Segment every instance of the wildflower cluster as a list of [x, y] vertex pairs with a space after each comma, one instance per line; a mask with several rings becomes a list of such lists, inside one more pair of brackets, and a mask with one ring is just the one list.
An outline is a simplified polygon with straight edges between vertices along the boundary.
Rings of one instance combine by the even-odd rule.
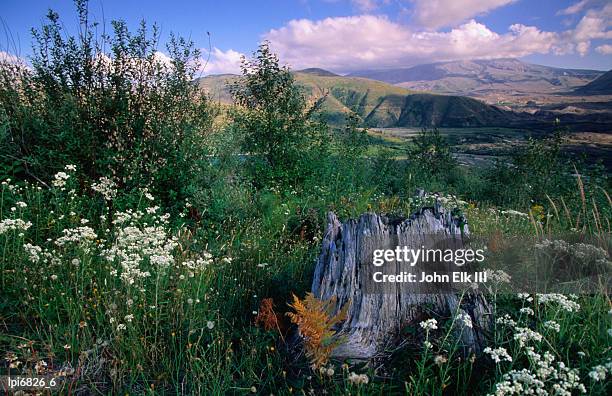
[[26, 231], [32, 226], [31, 222], [20, 219], [5, 219], [0, 222], [0, 235], [4, 234], [10, 231]]
[[63, 171], [56, 173], [52, 182], [51, 181], [52, 186], [57, 188], [61, 191], [64, 191], [67, 183], [68, 179], [70, 179], [72, 173], [76, 171], [76, 165], [66, 165]]
[[470, 328], [474, 327], [473, 326], [472, 320], [470, 316], [466, 313], [464, 312], [462, 312], [458, 314], [456, 320], [464, 326]]
[[463, 209], [468, 207], [468, 202], [461, 199], [451, 194], [429, 193], [425, 192], [422, 196], [408, 199], [408, 202], [418, 208], [428, 206], [434, 206], [432, 205], [437, 204], [448, 210], [451, 210], [456, 208]]
[[79, 245], [83, 247], [91, 243], [97, 238], [97, 234], [95, 232], [91, 227], [87, 226], [79, 226], [81, 227], [70, 228], [62, 230], [63, 236], [57, 239], [54, 243], [59, 247], [63, 247], [68, 244], [72, 244]]
[[574, 295], [568, 296], [562, 294], [554, 293], [549, 294], [537, 294], [536, 296], [539, 304], [555, 304], [561, 309], [569, 313], [576, 312], [580, 309], [580, 304], [574, 301], [578, 297]]
[[590, 244], [580, 242], [578, 243], [572, 243], [562, 240], [553, 240], [545, 239], [533, 246], [539, 254], [544, 255], [556, 261], [563, 261], [575, 264], [594, 265], [605, 267], [612, 268], [612, 263], [609, 259], [608, 252], [603, 248]]
[[[518, 361], [517, 357], [524, 356], [528, 363], [528, 367], [512, 369], [503, 375], [500, 381], [495, 384], [493, 395], [498, 396], [531, 394], [538, 395], [561, 395], [570, 396], [574, 392], [586, 393], [585, 385], [581, 383], [580, 375], [578, 368], [568, 368], [564, 362], [555, 362], [555, 355], [548, 350], [538, 351], [543, 345], [544, 335], [520, 323], [522, 321], [530, 321], [529, 317], [535, 314], [532, 308], [524, 307], [519, 310], [522, 315], [518, 322], [509, 315], [505, 314], [497, 319], [495, 323], [503, 325], [512, 331], [512, 339], [517, 347], [518, 356], [511, 356], [505, 348], [485, 348], [484, 352], [488, 354], [495, 363]], [[576, 312], [580, 309], [580, 305], [574, 301], [577, 297], [557, 294], [537, 294], [535, 297], [537, 302], [553, 310], [556, 314], [561, 311], [570, 312]], [[554, 320], [547, 320], [542, 323], [542, 328], [552, 332], [558, 333], [562, 326]], [[533, 302], [534, 298], [528, 294], [518, 294], [520, 299], [527, 302]]]
[[606, 379], [608, 374], [612, 373], [612, 359], [609, 359], [607, 363], [603, 365], [598, 365], [592, 368], [588, 375], [593, 381], [598, 382], [602, 381], [602, 383]]
[[502, 347], [493, 349], [489, 347], [486, 347], [483, 351], [484, 353], [489, 354], [491, 358], [494, 362], [499, 363], [505, 360], [505, 361], [512, 362], [512, 358], [508, 353], [506, 349]]
[[348, 377], [348, 380], [350, 384], [357, 385], [368, 384], [369, 380], [368, 376], [365, 374], [357, 374], [353, 372], [351, 372]]
[[504, 210], [500, 211], [501, 214], [506, 215], [515, 216], [520, 217], [527, 218], [530, 216], [526, 213], [525, 213], [511, 209], [507, 209], [509, 210]]
[[189, 260], [183, 261], [182, 265], [186, 267], [190, 272], [190, 274], [195, 272], [196, 273], [202, 271], [213, 262], [213, 258], [211, 254], [205, 251], [201, 255], [201, 256], [194, 260]]
[[420, 327], [427, 331], [438, 329], [437, 322], [437, 320], [432, 318], [433, 319], [428, 319], [419, 323]]
[[[116, 214], [113, 223], [116, 227], [112, 246], [102, 252], [103, 256], [108, 262], [118, 265], [118, 268], [114, 268], [110, 273], [115, 276], [119, 276], [125, 283], [132, 285], [139, 279], [149, 277], [152, 269], [162, 270], [174, 263], [173, 251], [178, 245], [177, 238], [168, 232], [168, 215], [156, 215], [157, 209], [153, 208], [145, 213], [141, 211], [134, 211], [130, 210]], [[145, 218], [148, 214], [149, 219]]]
[[97, 183], [93, 183], [91, 187], [92, 190], [102, 195], [106, 201], [111, 201], [117, 195], [116, 184], [112, 179], [105, 177], [101, 177]]

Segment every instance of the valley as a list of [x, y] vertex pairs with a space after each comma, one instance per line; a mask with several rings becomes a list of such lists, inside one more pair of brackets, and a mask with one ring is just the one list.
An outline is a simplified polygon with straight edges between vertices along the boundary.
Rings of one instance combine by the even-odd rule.
[[[452, 144], [459, 159], [465, 163], [485, 163], [521, 148], [529, 136], [540, 137], [551, 131], [557, 121], [567, 130], [564, 150], [574, 158], [593, 163], [601, 160], [608, 168], [612, 166], [612, 136], [610, 129], [612, 121], [612, 97], [610, 87], [610, 74], [592, 70], [559, 69], [529, 64], [516, 60], [453, 62], [417, 66], [413, 68], [381, 71], [365, 71], [343, 76], [321, 69], [313, 68], [292, 72], [296, 81], [311, 102], [324, 97], [318, 114], [332, 126], [342, 127], [349, 113], [357, 114], [363, 127], [369, 128], [372, 137], [385, 145], [398, 148], [423, 128], [439, 128]], [[232, 103], [229, 86], [240, 80], [237, 75], [219, 75], [200, 78], [198, 84], [215, 101], [228, 105]]]
[[[529, 137], [537, 138], [543, 136], [543, 132], [532, 131], [528, 129], [497, 127], [478, 127], [474, 128], [439, 128], [440, 132], [451, 145], [454, 156], [460, 164], [471, 166], [484, 166], [493, 164], [497, 159], [503, 159], [509, 157], [514, 151], [519, 150], [526, 145]], [[565, 135], [562, 150], [566, 155], [579, 161], [592, 164], [600, 161], [608, 169], [612, 168], [612, 158], [609, 154], [612, 150], [612, 134], [608, 133], [573, 132]], [[379, 145], [392, 149], [396, 154], [396, 158], [403, 160], [406, 156], [406, 146], [420, 132], [422, 128], [372, 128], [367, 131], [375, 146]]]

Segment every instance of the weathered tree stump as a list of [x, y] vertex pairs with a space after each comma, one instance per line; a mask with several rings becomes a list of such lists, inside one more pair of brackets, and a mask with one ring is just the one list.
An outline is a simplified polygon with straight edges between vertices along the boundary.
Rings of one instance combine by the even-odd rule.
[[460, 336], [464, 351], [480, 352], [484, 343], [484, 330], [488, 327], [489, 307], [483, 295], [472, 292], [466, 293], [461, 300], [457, 293], [439, 293], [428, 290], [417, 284], [387, 285], [385, 292], [374, 292], [366, 290], [367, 274], [372, 265], [373, 250], [386, 246], [402, 245], [415, 248], [430, 245], [432, 236], [456, 239], [460, 244], [469, 232], [467, 225], [460, 225], [461, 220], [437, 204], [432, 208], [425, 208], [407, 218], [395, 219], [371, 213], [362, 214], [358, 219], [341, 223], [333, 212], [328, 213], [328, 224], [322, 243], [322, 251], [317, 262], [312, 287], [313, 294], [321, 299], [337, 298], [337, 310], [350, 303], [347, 318], [339, 330], [345, 341], [334, 350], [333, 356], [337, 358], [368, 359], [375, 357], [390, 345], [399, 343], [398, 336], [402, 327], [408, 325], [417, 325], [424, 311], [448, 317], [457, 313], [468, 313], [474, 326], [461, 329]]

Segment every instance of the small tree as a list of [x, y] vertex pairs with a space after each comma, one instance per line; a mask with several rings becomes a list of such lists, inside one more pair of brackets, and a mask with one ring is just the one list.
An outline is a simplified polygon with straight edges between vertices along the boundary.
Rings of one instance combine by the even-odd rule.
[[244, 148], [250, 155], [249, 162], [254, 173], [256, 184], [271, 179], [278, 181], [298, 183], [315, 170], [315, 165], [325, 152], [324, 137], [327, 129], [325, 124], [313, 118], [322, 100], [310, 104], [297, 85], [288, 67], [280, 66], [277, 56], [271, 52], [268, 42], [264, 42], [253, 55], [253, 59], [242, 59], [242, 79], [230, 87], [235, 103], [238, 107], [232, 114], [235, 125], [244, 133]]
[[450, 146], [445, 137], [441, 135], [438, 129], [435, 128], [431, 130], [423, 129], [414, 139], [410, 144], [408, 148], [408, 161], [417, 168], [427, 173], [434, 175], [438, 175], [444, 172], [448, 172], [456, 166], [456, 162], [451, 153]]
[[338, 149], [339, 155], [352, 162], [356, 161], [364, 155], [367, 149], [369, 143], [368, 132], [367, 128], [359, 128], [360, 120], [356, 113], [352, 112], [346, 116], [346, 124], [343, 130], [338, 131], [337, 142], [339, 146]]

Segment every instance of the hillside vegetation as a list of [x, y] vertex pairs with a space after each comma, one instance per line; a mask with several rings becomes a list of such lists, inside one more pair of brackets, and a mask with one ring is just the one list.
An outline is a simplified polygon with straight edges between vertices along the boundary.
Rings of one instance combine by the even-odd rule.
[[[327, 122], [336, 125], [341, 125], [349, 114], [356, 114], [365, 126], [377, 127], [461, 127], [496, 126], [506, 125], [517, 117], [511, 113], [504, 111], [471, 98], [420, 93], [381, 82], [363, 78], [338, 76], [318, 69], [314, 71], [302, 71], [294, 72], [295, 80], [310, 100], [324, 98], [319, 112]], [[228, 87], [239, 80], [239, 76], [231, 75], [208, 76], [199, 80], [200, 87], [213, 98], [223, 103], [231, 103], [231, 95]]]

